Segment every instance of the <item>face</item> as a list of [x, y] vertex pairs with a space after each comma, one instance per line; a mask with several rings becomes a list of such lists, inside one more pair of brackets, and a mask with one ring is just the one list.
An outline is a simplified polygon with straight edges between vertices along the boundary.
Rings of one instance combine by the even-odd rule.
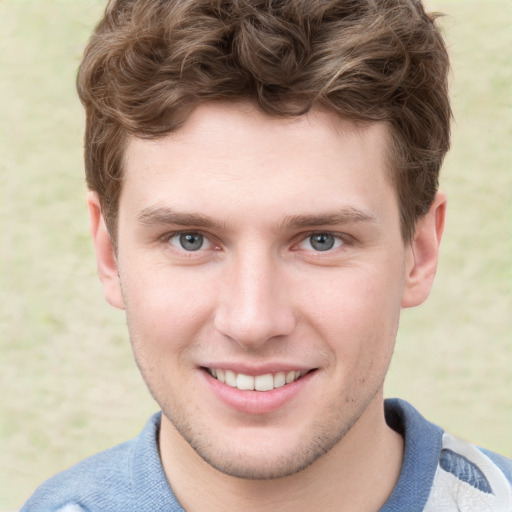
[[401, 240], [398, 203], [388, 177], [385, 125], [360, 127], [319, 110], [293, 120], [270, 118], [246, 104], [217, 104], [200, 105], [182, 129], [159, 141], [132, 139], [127, 147], [125, 177], [120, 203], [116, 278], [105, 279], [107, 297], [112, 304], [125, 308], [135, 357], [148, 386], [163, 411], [162, 436], [182, 436], [206, 462], [225, 473], [246, 478], [270, 478], [293, 474], [313, 463], [382, 408], [382, 386], [393, 349], [400, 312], [411, 270], [412, 250]]

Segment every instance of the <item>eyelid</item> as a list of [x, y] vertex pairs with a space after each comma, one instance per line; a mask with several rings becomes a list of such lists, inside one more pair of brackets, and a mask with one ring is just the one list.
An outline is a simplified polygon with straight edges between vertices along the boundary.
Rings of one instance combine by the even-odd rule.
[[[171, 244], [179, 250], [183, 250], [186, 252], [199, 252], [203, 250], [208, 249], [211, 245], [209, 239], [198, 233], [189, 232], [189, 233], [178, 234], [173, 236], [169, 239], [169, 243]], [[186, 236], [189, 235], [195, 238], [200, 241], [200, 247], [196, 249], [191, 250], [187, 250], [183, 245], [182, 237]]]
[[[192, 255], [201, 253], [213, 247], [215, 250], [219, 250], [219, 244], [216, 242], [214, 237], [209, 233], [207, 233], [199, 229], [190, 229], [183, 229], [175, 230], [167, 232], [158, 239], [163, 243], [172, 247], [181, 253], [188, 255]], [[202, 247], [196, 251], [188, 251], [173, 244], [170, 243], [172, 239], [181, 236], [179, 235], [191, 234], [198, 235], [202, 236], [207, 243], [208, 243], [208, 247]]]
[[[192, 229], [181, 229], [168, 231], [159, 237], [158, 240], [165, 245], [171, 245], [170, 242], [172, 238], [185, 234], [195, 234], [203, 236], [204, 238], [210, 245], [206, 248], [202, 248], [196, 251], [187, 251], [183, 249], [179, 252], [193, 256], [195, 254], [201, 253], [208, 249], [221, 250], [221, 245], [211, 233], [204, 232], [203, 230], [191, 228]], [[303, 232], [295, 236], [292, 245], [292, 250], [300, 250], [298, 245], [306, 240], [313, 235], [318, 234], [326, 234], [331, 235], [342, 242], [342, 247], [346, 245], [357, 245], [357, 240], [352, 236], [346, 233], [342, 233], [326, 229], [327, 230], [316, 229], [305, 232]], [[323, 252], [311, 250], [316, 253], [320, 254]], [[332, 249], [324, 252], [328, 253], [333, 251]]]
[[347, 245], [355, 245], [356, 241], [353, 237], [345, 233], [342, 233], [330, 230], [319, 230], [317, 229], [302, 233], [294, 238], [297, 240], [293, 244], [293, 250], [300, 250], [299, 245], [300, 244], [308, 240], [311, 236], [323, 234], [332, 236], [343, 243], [341, 245], [332, 249], [324, 251], [315, 251], [314, 249], [302, 249], [305, 250], [310, 250], [316, 253], [321, 254], [323, 252], [327, 254], [332, 252], [335, 250]]

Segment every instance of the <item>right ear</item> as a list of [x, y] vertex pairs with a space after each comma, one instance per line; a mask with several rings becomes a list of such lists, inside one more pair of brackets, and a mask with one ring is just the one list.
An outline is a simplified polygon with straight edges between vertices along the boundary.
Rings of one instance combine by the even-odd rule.
[[106, 227], [98, 197], [95, 192], [89, 191], [87, 195], [87, 205], [89, 217], [89, 223], [90, 231], [95, 249], [98, 272], [103, 287], [105, 299], [113, 306], [120, 309], [124, 309], [124, 304], [118, 270], [117, 260], [113, 244], [110, 236]]

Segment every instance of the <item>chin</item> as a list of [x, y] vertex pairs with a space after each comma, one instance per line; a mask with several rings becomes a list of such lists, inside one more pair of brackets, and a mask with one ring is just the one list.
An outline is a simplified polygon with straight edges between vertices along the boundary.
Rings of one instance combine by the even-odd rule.
[[326, 424], [308, 425], [302, 433], [296, 432], [284, 436], [272, 431], [262, 432], [248, 431], [244, 433], [234, 434], [221, 439], [217, 436], [207, 435], [198, 435], [185, 426], [172, 422], [175, 428], [201, 459], [213, 468], [226, 475], [244, 480], [270, 480], [288, 477], [296, 474], [311, 466], [340, 442], [357, 420], [357, 418], [347, 424], [339, 424], [337, 429], [326, 429]]
[[304, 453], [299, 451], [293, 454], [260, 456], [254, 457], [247, 453], [238, 455], [230, 450], [229, 454], [222, 454], [218, 453], [213, 455], [203, 453], [197, 450], [196, 451], [201, 458], [213, 468], [226, 475], [236, 478], [248, 480], [270, 480], [288, 477], [296, 474], [306, 469], [319, 459], [328, 449], [317, 447], [317, 451], [311, 451]]

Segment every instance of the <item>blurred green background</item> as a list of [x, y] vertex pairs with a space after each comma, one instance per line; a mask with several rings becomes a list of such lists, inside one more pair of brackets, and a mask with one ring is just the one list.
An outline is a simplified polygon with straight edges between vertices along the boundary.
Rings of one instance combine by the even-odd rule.
[[[132, 360], [123, 314], [110, 308], [103, 300], [88, 235], [82, 160], [83, 115], [74, 90], [74, 80], [82, 49], [105, 4], [104, 0], [3, 0], [0, 4], [1, 35], [0, 46], [0, 360], [0, 511], [16, 510], [42, 480], [93, 453], [136, 435], [155, 408]], [[452, 95], [456, 120], [453, 130], [453, 149], [444, 166], [441, 188], [449, 194], [449, 214], [438, 277], [431, 299], [421, 308], [404, 312], [395, 356], [385, 394], [408, 399], [431, 420], [457, 435], [512, 456], [512, 360], [511, 341], [512, 175], [511, 171], [512, 113], [511, 103], [512, 7], [511, 0], [429, 0], [427, 7], [449, 14], [442, 22], [453, 60]]]

